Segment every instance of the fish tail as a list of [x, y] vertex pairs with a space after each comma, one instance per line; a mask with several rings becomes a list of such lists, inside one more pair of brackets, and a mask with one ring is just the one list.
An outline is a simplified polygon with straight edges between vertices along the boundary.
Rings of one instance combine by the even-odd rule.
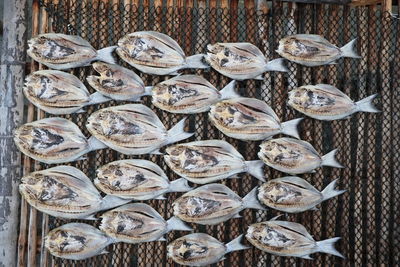
[[244, 208], [247, 208], [264, 210], [266, 209], [259, 203], [257, 196], [258, 188], [256, 187], [248, 193], [243, 199]]
[[342, 239], [339, 237], [334, 237], [336, 238], [332, 238], [325, 240], [317, 242], [318, 250], [320, 252], [321, 252], [334, 255], [343, 258], [345, 258], [340, 252], [335, 249], [334, 244], [340, 239]]
[[219, 91], [221, 95], [221, 99], [228, 99], [237, 97], [241, 97], [240, 96], [237, 92], [236, 94], [235, 88], [236, 84], [236, 80], [232, 80], [231, 82], [227, 84], [224, 88]]
[[376, 98], [378, 94], [374, 94], [361, 100], [357, 102], [356, 101], [357, 108], [358, 106], [359, 111], [366, 112], [368, 112], [377, 113], [381, 111], [379, 110], [374, 106], [372, 102]]
[[180, 121], [173, 127], [168, 131], [168, 136], [167, 143], [165, 144], [169, 144], [177, 142], [188, 138], [192, 136], [195, 133], [189, 133], [184, 130], [186, 118], [185, 118]]
[[188, 181], [186, 179], [182, 178], [175, 180], [170, 183], [170, 191], [168, 192], [185, 192], [189, 191], [193, 188], [188, 185]]
[[210, 68], [209, 67], [209, 65], [204, 61], [205, 54], [195, 54], [197, 55], [190, 56], [186, 58], [186, 67], [184, 68], [202, 69]]
[[177, 217], [176, 216], [172, 216], [167, 222], [167, 231], [169, 232], [174, 230], [187, 231], [193, 231], [193, 229]]
[[358, 55], [355, 48], [355, 43], [357, 38], [354, 39], [345, 45], [340, 49], [343, 54], [341, 55], [344, 57], [356, 58], [360, 58], [362, 57]]
[[101, 210], [104, 210], [113, 208], [130, 202], [132, 200], [128, 199], [125, 199], [118, 197], [110, 195], [106, 195], [103, 199], [101, 205]]
[[90, 100], [87, 105], [97, 104], [107, 102], [113, 100], [110, 98], [105, 96], [99, 92], [96, 92], [90, 95]]
[[325, 187], [325, 189], [321, 192], [323, 196], [323, 200], [326, 200], [334, 197], [343, 193], [347, 191], [348, 190], [336, 190], [335, 188], [337, 180], [337, 179], [333, 181], [329, 184], [329, 185]]
[[265, 71], [274, 71], [287, 72], [289, 71], [287, 67], [284, 64], [284, 59], [282, 58], [277, 58], [279, 59], [275, 59], [268, 62], [267, 63], [265, 66]]
[[292, 136], [298, 139], [300, 139], [299, 133], [297, 128], [299, 123], [304, 119], [302, 118], [299, 118], [295, 119], [285, 122], [282, 123], [282, 133], [287, 135]]
[[250, 161], [246, 161], [245, 163], [247, 167], [247, 172], [256, 178], [264, 182], [265, 182], [263, 167], [264, 165], [263, 161], [259, 160], [254, 160]]
[[148, 95], [152, 95], [152, 88], [153, 90], [154, 86], [146, 86], [144, 91], [143, 96]]
[[239, 236], [228, 243], [226, 245], [226, 249], [227, 247], [226, 253], [228, 253], [233, 251], [242, 250], [250, 248], [249, 246], [244, 246], [246, 245], [241, 244], [241, 241], [243, 237], [243, 234], [239, 235]]
[[322, 164], [323, 166], [327, 166], [339, 168], [344, 168], [344, 166], [336, 160], [335, 156], [337, 151], [337, 149], [335, 149], [323, 156], [322, 157]]
[[116, 64], [116, 61], [113, 55], [112, 56], [113, 51], [118, 47], [116, 46], [109, 46], [111, 47], [106, 47], [97, 51], [97, 55], [96, 60], [102, 61], [111, 64]]
[[88, 141], [90, 149], [88, 152], [101, 149], [107, 148], [107, 146], [99, 140], [93, 136], [91, 136]]

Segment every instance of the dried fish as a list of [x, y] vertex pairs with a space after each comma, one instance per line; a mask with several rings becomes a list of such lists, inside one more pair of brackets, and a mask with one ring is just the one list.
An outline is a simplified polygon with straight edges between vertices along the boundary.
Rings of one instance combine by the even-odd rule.
[[226, 135], [233, 138], [244, 140], [263, 140], [274, 135], [282, 133], [288, 135], [298, 138], [300, 139], [297, 127], [302, 118], [296, 119], [282, 123], [280, 121], [275, 112], [263, 101], [253, 98], [247, 98], [241, 97], [221, 101], [211, 106], [209, 114], [209, 118], [214, 125], [222, 132]]
[[333, 120], [345, 118], [357, 112], [381, 112], [375, 108], [372, 102], [377, 95], [378, 94], [372, 95], [357, 102], [352, 101], [348, 96], [335, 87], [327, 84], [318, 84], [316, 85], [310, 85], [302, 86], [289, 92], [289, 98], [288, 105], [300, 112], [310, 117], [321, 120]]
[[123, 60], [135, 68], [145, 73], [159, 75], [175, 75], [179, 69], [194, 68], [208, 68], [209, 66], [203, 62], [204, 54], [199, 54], [188, 57], [186, 57], [182, 49], [177, 42], [167, 35], [153, 31], [142, 31], [128, 34], [119, 40], [116, 52]]
[[115, 242], [112, 238], [109, 237], [93, 226], [83, 223], [68, 223], [52, 230], [45, 236], [45, 246], [53, 256], [66, 259], [79, 260], [86, 259], [98, 255], [107, 253], [105, 247]]
[[38, 161], [50, 164], [62, 163], [69, 162], [81, 159], [82, 155], [94, 150], [105, 148], [106, 146], [92, 137], [87, 140], [77, 125], [70, 121], [63, 118], [54, 117], [40, 120], [25, 124], [16, 129], [14, 133], [14, 141], [19, 150], [26, 155]]
[[208, 52], [204, 59], [211, 65], [211, 67], [220, 73], [232, 79], [237, 80], [256, 79], [263, 80], [262, 74], [267, 71], [276, 71], [287, 72], [288, 70], [283, 63], [284, 59], [280, 58], [268, 61], [260, 50], [254, 45], [250, 43], [217, 43], [213, 45], [209, 44], [207, 46]]
[[138, 243], [156, 241], [165, 241], [164, 234], [165, 234], [171, 231], [192, 231], [192, 229], [179, 219], [177, 217], [173, 217], [166, 221], [161, 216], [158, 212], [148, 205], [141, 203], [135, 203], [133, 204], [128, 204], [109, 211], [103, 214], [100, 229], [109, 236], [120, 242], [133, 243], [133, 244]]
[[343, 255], [334, 248], [334, 243], [341, 238], [337, 237], [321, 241], [315, 241], [312, 237], [302, 225], [297, 223], [276, 220], [277, 216], [271, 220], [250, 225], [246, 234], [246, 239], [253, 245], [259, 249], [275, 255], [284, 256], [289, 256], [298, 257], [306, 259], [312, 259], [309, 254], [321, 252], [330, 254], [344, 258]]
[[182, 75], [162, 82], [156, 85], [152, 90], [152, 103], [157, 107], [163, 110], [173, 113], [183, 113], [188, 114], [205, 112], [209, 110], [211, 105], [223, 99], [225, 99], [240, 96], [233, 90], [236, 84], [235, 80], [231, 82], [219, 92], [211, 83], [210, 83], [201, 76], [193, 75]]
[[336, 149], [323, 156], [320, 156], [313, 146], [308, 142], [291, 138], [280, 138], [278, 139], [274, 139], [263, 142], [260, 146], [261, 150], [258, 154], [259, 158], [267, 165], [282, 172], [293, 174], [297, 174], [310, 172], [314, 172], [314, 169], [323, 166], [328, 166], [340, 168], [344, 167], [335, 159]]
[[297, 34], [295, 35], [287, 36], [279, 41], [279, 46], [276, 52], [283, 57], [293, 62], [308, 66], [317, 66], [329, 64], [336, 64], [333, 62], [342, 57], [359, 58], [355, 50], [355, 39], [351, 41], [341, 48], [337, 47], [321, 36], [312, 34]]
[[79, 67], [88, 65], [93, 61], [98, 60], [113, 64], [115, 63], [112, 53], [117, 46], [107, 47], [96, 51], [88, 42], [79, 36], [71, 35], [67, 35], [59, 33], [47, 33], [45, 34], [41, 34], [28, 40], [28, 48], [27, 52], [29, 56], [40, 63], [44, 64], [50, 68], [59, 70]]
[[312, 209], [316, 209], [315, 206], [328, 199], [332, 198], [345, 192], [347, 190], [336, 190], [335, 187], [337, 179], [335, 180], [328, 185], [321, 193], [314, 187], [302, 178], [293, 176], [284, 177], [270, 180], [258, 188], [258, 198], [261, 203], [271, 208], [290, 213], [296, 213]]
[[150, 161], [137, 159], [131, 159], [127, 160], [121, 160], [112, 162], [100, 167], [97, 171], [97, 178], [93, 181], [98, 189], [107, 194], [117, 196], [124, 199], [147, 200], [157, 198], [163, 199], [162, 195], [169, 192], [185, 192], [192, 189], [185, 179], [181, 178], [171, 182], [160, 167]]
[[215, 263], [224, 259], [224, 255], [234, 251], [247, 249], [250, 248], [241, 244], [242, 235], [241, 235], [225, 245], [210, 235], [202, 233], [194, 233], [179, 238], [167, 245], [168, 257], [170, 257], [178, 264], [190, 266], [203, 266]]
[[255, 188], [242, 199], [233, 191], [224, 185], [220, 184], [209, 184], [197, 188], [183, 195], [174, 201], [172, 205], [173, 207], [174, 215], [184, 221], [207, 225], [214, 225], [228, 220], [234, 217], [240, 217], [239, 212], [247, 208], [264, 210], [264, 209], [257, 200], [257, 188]]
[[76, 219], [94, 219], [93, 214], [99, 211], [115, 207], [126, 203], [129, 201], [111, 196], [107, 196], [103, 198], [86, 175], [75, 167], [69, 166], [58, 166], [49, 169], [33, 172], [23, 177], [19, 186], [19, 191], [24, 198], [30, 205], [43, 212], [50, 215], [61, 218]]
[[109, 147], [121, 153], [129, 155], [134, 155], [152, 153], [160, 153], [156, 151], [163, 146], [188, 138], [194, 134], [190, 133], [184, 131], [185, 118], [177, 123], [174, 127], [167, 131], [162, 123], [155, 113], [149, 108], [141, 104], [128, 104], [105, 108], [94, 112], [87, 120], [86, 127], [91, 134]]
[[170, 146], [166, 150], [167, 155], [164, 155], [164, 159], [168, 166], [176, 173], [194, 183], [200, 184], [204, 184], [220, 180], [226, 178], [237, 178], [233, 175], [244, 172], [248, 172], [259, 180], [264, 181], [263, 164], [261, 160], [249, 161], [245, 161], [243, 157], [233, 146], [226, 142], [221, 140], [204, 140]]

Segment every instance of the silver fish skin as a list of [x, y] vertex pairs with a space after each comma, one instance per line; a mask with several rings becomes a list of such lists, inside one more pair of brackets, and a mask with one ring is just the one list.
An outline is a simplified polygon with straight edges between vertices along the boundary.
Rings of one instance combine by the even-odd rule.
[[192, 231], [192, 229], [176, 217], [172, 217], [166, 222], [161, 215], [149, 205], [141, 203], [135, 203], [133, 204], [128, 204], [106, 212], [101, 216], [102, 220], [99, 228], [107, 235], [119, 242], [124, 242], [132, 244], [155, 241], [166, 241], [163, 237], [168, 232], [177, 230], [184, 231]]
[[166, 153], [164, 156], [164, 160], [169, 167], [177, 174], [194, 183], [201, 184], [205, 184], [227, 178], [231, 178], [236, 174], [244, 172], [248, 172], [259, 180], [264, 181], [263, 164], [261, 161], [246, 161], [240, 153], [231, 145], [225, 141], [219, 140], [205, 140], [173, 145], [166, 148]]
[[259, 209], [264, 210], [264, 209], [257, 200], [257, 188], [255, 188], [244, 197], [243, 199], [230, 189], [224, 185], [220, 184], [209, 184], [197, 188], [183, 195], [174, 201], [172, 205], [173, 207], [174, 215], [184, 221], [205, 225], [214, 225], [229, 220], [230, 218], [237, 217], [239, 212], [246, 208]]
[[343, 255], [334, 248], [334, 243], [341, 238], [337, 237], [321, 241], [315, 241], [305, 228], [305, 227], [300, 224], [286, 221], [280, 221], [275, 218], [271, 219], [271, 220], [250, 225], [246, 234], [246, 239], [257, 248], [272, 254], [282, 256], [289, 256], [298, 257], [306, 259], [312, 259], [309, 254], [320, 252], [331, 254], [340, 257], [344, 258]]
[[310, 117], [320, 120], [328, 120], [326, 121], [341, 119], [348, 117], [357, 112], [374, 112], [372, 113], [380, 112], [372, 103], [377, 94], [368, 97], [357, 102], [355, 102], [334, 86], [325, 84], [319, 84], [315, 85], [310, 85], [302, 86], [289, 92], [289, 96], [288, 105], [300, 112]]
[[30, 205], [43, 212], [58, 218], [77, 219], [93, 219], [93, 214], [101, 210], [111, 208], [125, 203], [128, 201], [109, 196], [102, 198], [100, 194], [86, 175], [75, 167], [69, 166], [58, 166], [44, 170], [33, 172], [23, 177], [19, 186], [19, 191], [23, 197]]
[[186, 57], [182, 49], [177, 42], [167, 35], [159, 32], [151, 31], [142, 31], [128, 34], [118, 41], [118, 47], [116, 51], [120, 58], [135, 68], [145, 73], [159, 75], [176, 75], [178, 70], [188, 68], [208, 68], [209, 66], [202, 62], [203, 56], [202, 54], [195, 55], [190, 57]]
[[28, 40], [28, 48], [27, 52], [29, 56], [40, 63], [44, 64], [50, 68], [59, 70], [79, 67], [88, 65], [92, 61], [98, 60], [114, 64], [115, 62], [112, 53], [116, 47], [114, 46], [101, 49], [97, 51], [85, 40], [79, 36], [73, 35], [67, 35], [59, 33], [47, 33], [38, 35]]
[[175, 240], [168, 244], [167, 249], [168, 257], [172, 258], [176, 263], [187, 266], [203, 266], [215, 263], [219, 261], [223, 260], [224, 255], [233, 251], [248, 249], [248, 247], [241, 244], [242, 234], [227, 244], [224, 244], [215, 238], [207, 234], [201, 233], [195, 233], [193, 234], [186, 235]]
[[210, 66], [223, 75], [235, 80], [258, 79], [263, 80], [262, 74], [267, 71], [278, 71], [287, 72], [288, 70], [283, 64], [283, 59], [281, 58], [268, 61], [260, 50], [254, 45], [250, 43], [218, 43], [214, 44], [208, 44], [207, 47], [208, 52], [204, 59], [210, 64]]
[[128, 104], [124, 105], [110, 107], [99, 110], [91, 114], [87, 121], [86, 127], [93, 136], [109, 147], [121, 153], [129, 155], [135, 155], [151, 153], [155, 153], [160, 147], [191, 137], [193, 133], [184, 132], [184, 127], [185, 119], [182, 120], [168, 131], [167, 131], [162, 123], [155, 113], [149, 108], [141, 104]]
[[86, 259], [94, 256], [107, 253], [105, 247], [116, 242], [112, 239], [93, 226], [83, 223], [68, 223], [52, 230], [45, 236], [45, 246], [53, 256], [63, 258], [65, 259], [80, 260]]
[[336, 149], [323, 156], [320, 155], [311, 144], [305, 141], [289, 138], [280, 138], [264, 141], [260, 146], [260, 151], [258, 154], [259, 158], [268, 166], [285, 173], [294, 174], [299, 174], [303, 173], [314, 172], [314, 169], [324, 166], [329, 166], [339, 168], [344, 168], [336, 159], [335, 156], [337, 150]]
[[108, 195], [116, 196], [124, 199], [145, 200], [154, 199], [161, 196], [166, 193], [171, 192], [185, 192], [192, 189], [185, 179], [181, 178], [174, 181], [170, 182], [162, 169], [151, 161], [136, 159], [130, 159], [128, 160], [122, 160], [111, 162], [101, 167], [97, 171], [97, 178], [93, 181], [97, 188]]
[[292, 213], [297, 213], [312, 209], [316, 209], [315, 207], [322, 202], [345, 192], [347, 190], [336, 190], [335, 187], [337, 179], [332, 182], [321, 192], [314, 187], [302, 178], [294, 176], [289, 176], [270, 180], [262, 185], [258, 189], [258, 200], [264, 205], [277, 210]]
[[293, 62], [307, 66], [317, 66], [329, 64], [333, 64], [338, 59], [343, 57], [360, 58], [355, 51], [355, 44], [356, 38], [341, 48], [334, 45], [320, 35], [308, 34], [297, 34], [295, 35], [291, 35], [284, 38], [279, 41], [279, 46], [276, 52], [283, 57]]
[[300, 139], [297, 127], [301, 120], [301, 118], [281, 123], [280, 120], [272, 108], [263, 101], [253, 98], [238, 97], [238, 98], [223, 100], [211, 106], [209, 114], [209, 118], [213, 125], [226, 135], [233, 138], [247, 141], [252, 140], [264, 140], [274, 135], [283, 133]]
[[209, 110], [211, 105], [223, 99], [235, 97], [240, 97], [234, 90], [236, 84], [235, 80], [231, 82], [219, 92], [211, 83], [202, 77], [197, 75], [181, 75], [162, 82], [153, 87], [152, 92], [152, 103], [157, 107], [161, 109], [172, 113], [191, 114], [204, 112]]

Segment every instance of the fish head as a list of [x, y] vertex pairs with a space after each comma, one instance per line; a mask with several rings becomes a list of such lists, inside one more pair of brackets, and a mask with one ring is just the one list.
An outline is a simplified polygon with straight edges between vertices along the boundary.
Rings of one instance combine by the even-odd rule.
[[111, 77], [109, 64], [99, 61], [92, 63], [92, 65], [93, 69], [97, 72], [101, 74], [103, 74], [108, 77]]
[[288, 95], [289, 95], [288, 104], [293, 107], [294, 106], [307, 106], [307, 104], [310, 100], [310, 91], [305, 87], [299, 87], [289, 92]]
[[204, 171], [218, 164], [219, 160], [215, 156], [211, 148], [194, 146], [184, 145], [178, 145], [167, 148], [168, 159], [167, 159], [170, 164], [175, 166], [175, 167], [185, 171], [195, 171], [197, 172]]
[[61, 229], [55, 229], [49, 233], [46, 237], [45, 242], [45, 247], [53, 253], [61, 255], [61, 254], [80, 253], [84, 251], [86, 247], [87, 238], [83, 234], [78, 231], [68, 231]]
[[107, 188], [112, 191], [126, 191], [134, 188], [146, 182], [146, 179], [144, 174], [136, 168], [131, 168], [115, 164], [109, 164], [104, 166], [98, 170], [97, 176], [102, 186]]

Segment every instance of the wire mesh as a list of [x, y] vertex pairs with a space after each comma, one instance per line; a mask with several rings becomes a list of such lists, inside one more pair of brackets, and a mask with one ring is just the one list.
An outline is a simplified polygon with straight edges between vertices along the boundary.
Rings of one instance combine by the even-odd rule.
[[[375, 93], [380, 94], [375, 104], [383, 111], [378, 114], [358, 113], [348, 119], [330, 122], [324, 122], [306, 118], [301, 125], [301, 137], [323, 154], [339, 147], [338, 159], [346, 169], [321, 168], [315, 173], [302, 176], [321, 191], [332, 179], [339, 178], [338, 187], [349, 190], [344, 194], [319, 205], [320, 211], [309, 211], [298, 214], [285, 214], [284, 219], [303, 224], [317, 241], [337, 236], [343, 237], [335, 247], [345, 255], [345, 260], [329, 255], [320, 253], [312, 255], [313, 261], [294, 258], [277, 257], [254, 248], [227, 254], [226, 259], [213, 266], [358, 266], [376, 265], [393, 266], [399, 263], [399, 207], [398, 200], [400, 196], [399, 165], [400, 138], [398, 134], [400, 103], [399, 83], [400, 79], [400, 59], [397, 51], [400, 46], [399, 21], [392, 18], [389, 14], [365, 8], [353, 8], [329, 5], [299, 5], [296, 11], [275, 2], [269, 14], [262, 14], [246, 8], [235, 10], [217, 8], [149, 7], [130, 5], [113, 5], [100, 1], [91, 2], [70, 0], [64, 0], [57, 4], [42, 4], [52, 22], [52, 31], [79, 35], [88, 40], [97, 49], [116, 44], [119, 38], [128, 33], [141, 30], [154, 30], [168, 34], [180, 44], [187, 55], [205, 52], [207, 43], [224, 42], [251, 42], [260, 48], [269, 59], [278, 58], [276, 50], [279, 39], [287, 35], [297, 33], [315, 33], [324, 36], [334, 44], [341, 46], [355, 38], [362, 59], [339, 59], [338, 64], [311, 68], [288, 62], [290, 73], [267, 72], [263, 81], [250, 80], [238, 82], [241, 95], [265, 100], [283, 121], [303, 116], [286, 105], [289, 90], [298, 86], [308, 84], [329, 83], [339, 88], [353, 99], [358, 100]], [[110, 245], [107, 249], [108, 253], [81, 261], [73, 261], [50, 257], [47, 265], [58, 266], [179, 266], [166, 257], [166, 242], [152, 242], [135, 245], [121, 243]], [[247, 225], [270, 219], [279, 213], [270, 209], [266, 211], [244, 210], [241, 218], [236, 218], [215, 226], [192, 225], [196, 232], [205, 232], [224, 242], [228, 242], [247, 230]], [[259, 142], [245, 142], [226, 137], [208, 122], [207, 113], [189, 116], [189, 128], [196, 133], [190, 140], [222, 139], [236, 147], [246, 160], [257, 159]], [[97, 168], [108, 162], [129, 157], [108, 149], [89, 153], [87, 159], [71, 163], [93, 179]], [[221, 181], [242, 197], [260, 182], [245, 173], [238, 178]], [[88, 107], [87, 112], [64, 116], [79, 126], [85, 135], [90, 136], [84, 126], [87, 118], [92, 112], [101, 108], [125, 103], [112, 101], [108, 103]], [[165, 201], [157, 200], [146, 201], [166, 219], [172, 217], [171, 202], [178, 197], [178, 193], [171, 193]], [[225, 86], [230, 80], [211, 69], [205, 70], [185, 70], [184, 73], [195, 73], [203, 76], [218, 88]], [[168, 129], [177, 123], [183, 116], [166, 113], [152, 106], [149, 96], [143, 98], [143, 103], [154, 110]], [[160, 156], [146, 155], [131, 158], [148, 159], [158, 164], [172, 181], [178, 176], [170, 171]], [[90, 91], [95, 92], [85, 81], [85, 77], [94, 72], [90, 67], [70, 71], [82, 80]], [[169, 77], [147, 75], [136, 71], [147, 85], [153, 85]], [[266, 166], [265, 171], [268, 180], [285, 175]], [[47, 228], [52, 229], [67, 222], [50, 216]], [[166, 240], [171, 241], [185, 234], [184, 232], [170, 232]], [[132, 69], [122, 61], [118, 62], [122, 65]], [[88, 223], [98, 226], [98, 221]]]

